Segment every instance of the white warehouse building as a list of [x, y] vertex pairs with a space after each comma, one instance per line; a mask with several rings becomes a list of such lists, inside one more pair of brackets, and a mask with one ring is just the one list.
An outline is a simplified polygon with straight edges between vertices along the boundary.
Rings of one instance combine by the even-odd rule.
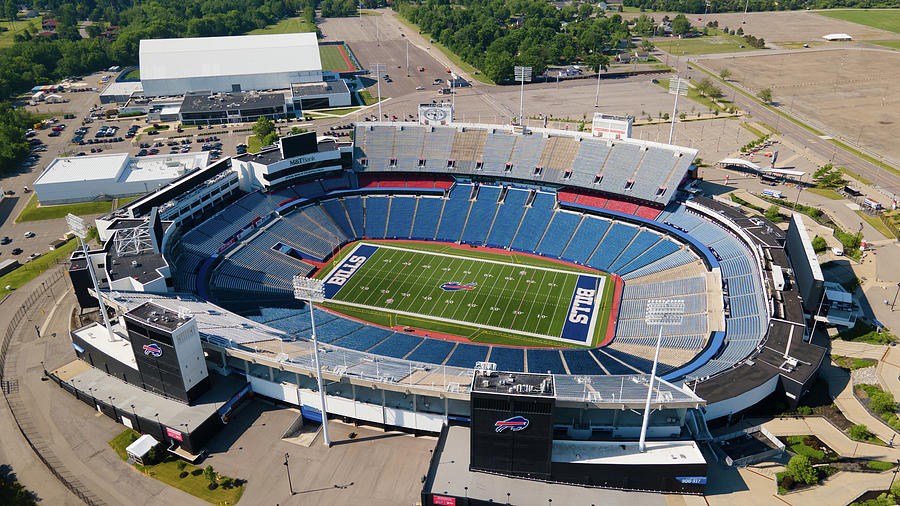
[[125, 153], [115, 153], [86, 156], [55, 158], [33, 184], [39, 202], [43, 205], [63, 204], [126, 197], [147, 193], [171, 181], [195, 170], [207, 166], [209, 162], [209, 152], [194, 152], [192, 153], [159, 155], [139, 157], [132, 157]]
[[182, 95], [192, 91], [206, 91], [218, 93], [258, 90], [290, 89], [292, 84], [323, 82], [322, 66], [316, 33], [285, 34], [141, 40], [139, 54], [141, 79], [145, 97]]

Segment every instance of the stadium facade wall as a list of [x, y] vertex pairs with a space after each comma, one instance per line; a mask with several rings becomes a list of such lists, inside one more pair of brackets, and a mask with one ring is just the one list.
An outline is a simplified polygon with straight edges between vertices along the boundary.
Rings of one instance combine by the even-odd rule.
[[779, 375], [773, 375], [770, 379], [756, 387], [733, 397], [707, 405], [704, 415], [707, 420], [711, 420], [722, 417], [732, 415], [754, 405], [776, 391], [781, 378]]
[[302, 72], [292, 72], [257, 74], [202, 77], [166, 79], [142, 79], [144, 95], [148, 97], [163, 96], [177, 96], [194, 91], [209, 91], [216, 93], [239, 91], [287, 89], [293, 84], [319, 82], [323, 80], [322, 71], [304, 71]]

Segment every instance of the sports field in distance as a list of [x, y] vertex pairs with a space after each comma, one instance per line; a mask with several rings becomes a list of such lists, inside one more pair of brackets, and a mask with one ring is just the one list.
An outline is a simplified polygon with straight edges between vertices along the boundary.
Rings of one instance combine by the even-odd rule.
[[339, 72], [353, 71], [357, 69], [348, 55], [349, 51], [345, 45], [320, 45], [319, 48], [322, 65], [323, 70]]
[[896, 33], [900, 33], [900, 10], [894, 9], [878, 9], [874, 10], [858, 9], [852, 9], [850, 10], [838, 10], [818, 11], [817, 14], [833, 18], [877, 28]]
[[263, 28], [252, 30], [246, 34], [250, 35], [279, 34], [292, 33], [311, 32], [315, 32], [315, 25], [307, 22], [303, 19], [299, 17], [294, 17], [281, 20], [277, 23]]
[[610, 315], [606, 295], [608, 277], [603, 274], [505, 262], [491, 259], [420, 250], [380, 243], [361, 242], [356, 244], [336, 265], [331, 266], [325, 279], [327, 301], [350, 309], [382, 311], [449, 324], [457, 324], [531, 337], [565, 346], [593, 346]]

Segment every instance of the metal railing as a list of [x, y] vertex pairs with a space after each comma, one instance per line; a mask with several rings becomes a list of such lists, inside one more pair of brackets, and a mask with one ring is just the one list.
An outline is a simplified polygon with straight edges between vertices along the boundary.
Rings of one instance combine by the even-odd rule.
[[19, 328], [27, 320], [33, 323], [38, 317], [37, 311], [42, 308], [45, 296], [51, 300], [68, 289], [65, 278], [65, 267], [52, 272], [49, 278], [36, 287], [13, 313], [11, 320], [0, 339], [0, 381], [3, 385], [2, 393], [20, 433], [38, 458], [50, 472], [66, 488], [87, 505], [101, 505], [105, 503], [90, 492], [76, 476], [68, 471], [47, 443], [43, 441], [28, 412], [25, 403], [18, 394], [15, 363], [6, 364], [6, 359], [15, 335], [28, 330]]

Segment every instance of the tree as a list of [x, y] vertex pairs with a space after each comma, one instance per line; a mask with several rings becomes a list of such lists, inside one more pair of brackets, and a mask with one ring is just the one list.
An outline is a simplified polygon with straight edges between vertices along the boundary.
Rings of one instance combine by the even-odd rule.
[[294, 135], [304, 133], [308, 131], [307, 129], [298, 127], [297, 126], [293, 126], [290, 131], [291, 135]]
[[775, 205], [771, 205], [765, 212], [765, 216], [769, 221], [776, 222], [780, 220], [779, 206]]
[[872, 437], [872, 435], [866, 425], [858, 424], [854, 425], [848, 429], [848, 433], [851, 438], [855, 440], [862, 441], [866, 441]]
[[808, 457], [804, 455], [796, 455], [790, 459], [786, 469], [789, 475], [796, 481], [805, 483], [811, 485], [818, 482], [818, 473], [811, 463]]
[[255, 124], [252, 129], [257, 136], [261, 140], [269, 135], [275, 131], [275, 126], [273, 122], [269, 119], [265, 117], [260, 117]]
[[184, 468], [185, 470], [187, 464], [183, 460], [179, 460], [176, 464], [176, 468], [180, 471], [184, 471]]
[[86, 32], [90, 38], [95, 38], [100, 36], [102, 32], [100, 25], [92, 24], [85, 27]]
[[641, 49], [648, 52], [654, 49], [655, 47], [653, 43], [647, 39], [643, 39], [641, 43]]
[[673, 19], [672, 24], [672, 30], [673, 34], [677, 35], [681, 35], [685, 34], [691, 30], [691, 26], [690, 23], [684, 15], [685, 14], [679, 14]]
[[727, 81], [730, 76], [731, 76], [731, 72], [726, 68], [725, 68], [721, 70], [719, 75], [721, 79]]
[[217, 481], [217, 476], [214, 470], [213, 466], [209, 465], [204, 468], [203, 473], [204, 478], [210, 482], [211, 488]]
[[819, 253], [827, 249], [827, 245], [826, 241], [823, 237], [819, 236], [815, 236], [812, 242], [813, 247], [815, 252]]
[[771, 103], [773, 100], [773, 94], [771, 88], [763, 88], [756, 96], [765, 103]]
[[279, 137], [278, 132], [272, 132], [265, 136], [261, 138], [261, 146], [265, 146], [274, 145], [278, 141]]

